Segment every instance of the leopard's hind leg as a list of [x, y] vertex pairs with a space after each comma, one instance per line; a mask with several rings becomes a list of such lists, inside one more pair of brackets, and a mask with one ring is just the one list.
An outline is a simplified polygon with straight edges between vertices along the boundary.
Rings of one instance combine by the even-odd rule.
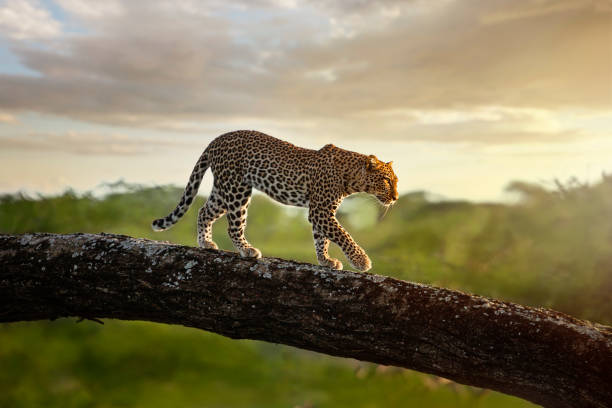
[[338, 270], [342, 270], [343, 266], [342, 262], [337, 259], [330, 257], [328, 252], [330, 240], [321, 233], [313, 229], [313, 233], [317, 258], [320, 265], [325, 266]]
[[205, 205], [198, 211], [197, 234], [198, 245], [205, 248], [218, 249], [218, 247], [212, 239], [212, 226], [215, 221], [224, 215], [227, 211], [224, 205], [223, 200], [216, 187], [214, 187]]
[[235, 247], [242, 257], [248, 257], [261, 258], [261, 252], [247, 241], [245, 235], [247, 210], [251, 200], [252, 188], [250, 185], [240, 181], [235, 182], [228, 182], [223, 184], [223, 196], [227, 210], [228, 226], [228, 233]]

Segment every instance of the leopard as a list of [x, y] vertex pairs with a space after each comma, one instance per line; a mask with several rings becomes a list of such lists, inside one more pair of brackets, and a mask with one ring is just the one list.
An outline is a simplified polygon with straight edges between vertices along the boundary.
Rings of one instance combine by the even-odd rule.
[[320, 265], [337, 270], [344, 268], [341, 261], [331, 257], [328, 252], [330, 241], [338, 245], [354, 269], [365, 272], [372, 267], [371, 259], [339, 222], [336, 217], [337, 210], [345, 198], [356, 193], [367, 193], [373, 195], [387, 209], [398, 200], [397, 177], [392, 167], [392, 162], [383, 162], [374, 155], [365, 155], [327, 144], [318, 150], [303, 148], [254, 130], [237, 130], [217, 136], [205, 149], [197, 161], [179, 201], [174, 210], [165, 217], [154, 220], [151, 227], [155, 231], [163, 231], [174, 225], [187, 211], [194, 201], [205, 173], [209, 167], [213, 175], [213, 187], [203, 207], [199, 210], [197, 220], [197, 242], [199, 247], [218, 250], [218, 245], [212, 240], [212, 227], [214, 222], [226, 214], [228, 222], [228, 233], [234, 247], [242, 257], [261, 258], [261, 251], [250, 244], [245, 237], [247, 210], [251, 200], [253, 189], [259, 190], [278, 202], [288, 205], [308, 208], [308, 220], [311, 224], [317, 261]]

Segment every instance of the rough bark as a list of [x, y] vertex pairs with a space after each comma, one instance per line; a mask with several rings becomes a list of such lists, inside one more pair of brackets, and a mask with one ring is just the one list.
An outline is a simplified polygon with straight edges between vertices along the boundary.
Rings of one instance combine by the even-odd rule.
[[341, 271], [274, 258], [246, 259], [228, 252], [201, 249], [115, 235], [74, 234], [70, 235], [29, 234], [20, 236], [0, 235], [0, 322], [58, 318], [70, 316], [143, 320], [196, 327], [234, 338], [254, 339], [285, 344], [328, 354], [408, 368], [445, 377], [461, 383], [500, 391], [549, 407], [608, 407], [612, 405], [612, 328], [577, 319], [551, 310], [529, 308], [520, 305], [376, 275]]

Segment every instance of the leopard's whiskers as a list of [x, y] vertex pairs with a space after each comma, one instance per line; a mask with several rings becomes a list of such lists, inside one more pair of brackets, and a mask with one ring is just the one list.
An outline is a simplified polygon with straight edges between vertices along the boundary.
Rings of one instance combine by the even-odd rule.
[[384, 218], [388, 212], [391, 206], [392, 208], [393, 204], [386, 204], [388, 205], [381, 204], [384, 208], [384, 210], [380, 213], [378, 218], [378, 222], [381, 222]]

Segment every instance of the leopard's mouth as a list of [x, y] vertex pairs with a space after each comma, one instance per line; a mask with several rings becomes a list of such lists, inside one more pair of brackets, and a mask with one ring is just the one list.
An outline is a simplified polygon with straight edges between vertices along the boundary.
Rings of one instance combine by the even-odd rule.
[[377, 198], [381, 203], [382, 204], [387, 207], [390, 206], [396, 202], [397, 200], [390, 196], [381, 196], [383, 197], [376, 195]]

